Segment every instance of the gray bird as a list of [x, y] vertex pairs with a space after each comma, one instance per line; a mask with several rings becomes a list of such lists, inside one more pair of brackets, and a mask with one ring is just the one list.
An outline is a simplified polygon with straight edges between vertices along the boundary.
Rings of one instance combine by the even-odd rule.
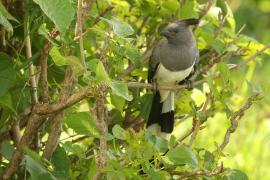
[[187, 19], [179, 22], [175, 22], [168, 25], [160, 34], [166, 37], [159, 41], [159, 42], [153, 50], [149, 63], [148, 76], [148, 83], [157, 83], [157, 90], [154, 95], [151, 109], [147, 124], [147, 127], [156, 133], [162, 133], [169, 134], [173, 131], [174, 125], [174, 92], [166, 90], [159, 90], [158, 86], [162, 85], [162, 86], [179, 84], [183, 82], [188, 79], [195, 70], [196, 65], [198, 64], [199, 58], [199, 52], [197, 47], [195, 38], [189, 26], [198, 24], [198, 19]]

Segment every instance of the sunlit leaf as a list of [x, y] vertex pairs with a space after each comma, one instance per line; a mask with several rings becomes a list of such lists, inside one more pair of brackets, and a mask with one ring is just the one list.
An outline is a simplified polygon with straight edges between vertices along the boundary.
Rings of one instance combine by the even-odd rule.
[[241, 170], [232, 169], [234, 170], [229, 170], [223, 178], [223, 180], [247, 180], [249, 179], [246, 174], [240, 171]]
[[112, 105], [114, 105], [116, 108], [117, 109], [121, 112], [123, 111], [123, 108], [125, 104], [125, 99], [123, 97], [116, 95], [112, 93], [110, 94]]
[[50, 50], [49, 54], [54, 62], [57, 66], [61, 66], [68, 65], [68, 63], [66, 57], [62, 56], [57, 47], [55, 46]]
[[68, 126], [69, 127], [79, 134], [87, 135], [95, 137], [99, 137], [99, 133], [95, 124], [93, 120], [93, 118], [90, 112], [75, 112], [71, 114], [70, 114], [67, 116], [66, 116], [64, 121]]
[[112, 128], [112, 132], [114, 136], [118, 139], [125, 140], [130, 137], [129, 136], [129, 135], [127, 131], [126, 131], [121, 127], [117, 124]]
[[127, 84], [122, 82], [117, 82], [115, 81], [111, 83], [112, 92], [116, 95], [120, 96], [121, 97], [122, 97], [128, 101], [131, 101], [132, 100], [132, 96], [130, 94], [129, 96]]
[[103, 20], [107, 22], [113, 26], [113, 30], [115, 34], [121, 36], [126, 37], [133, 34], [134, 32], [133, 28], [128, 24], [124, 22], [123, 22], [118, 19], [114, 17], [112, 17], [112, 19], [100, 18]]
[[110, 79], [104, 67], [102, 62], [100, 61], [99, 61], [97, 66], [96, 69], [96, 77], [98, 81], [103, 82], [110, 82]]

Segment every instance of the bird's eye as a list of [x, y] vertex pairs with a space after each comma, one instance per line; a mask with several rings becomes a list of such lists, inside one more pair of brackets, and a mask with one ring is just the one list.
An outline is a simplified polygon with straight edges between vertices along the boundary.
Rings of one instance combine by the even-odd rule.
[[171, 29], [171, 32], [176, 33], [178, 33], [178, 29]]

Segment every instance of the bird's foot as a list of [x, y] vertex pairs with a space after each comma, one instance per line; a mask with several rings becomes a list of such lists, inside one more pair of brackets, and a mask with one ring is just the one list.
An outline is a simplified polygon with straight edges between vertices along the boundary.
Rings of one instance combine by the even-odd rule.
[[157, 91], [158, 90], [157, 83], [155, 82], [150, 83], [152, 84], [153, 90], [153, 91]]

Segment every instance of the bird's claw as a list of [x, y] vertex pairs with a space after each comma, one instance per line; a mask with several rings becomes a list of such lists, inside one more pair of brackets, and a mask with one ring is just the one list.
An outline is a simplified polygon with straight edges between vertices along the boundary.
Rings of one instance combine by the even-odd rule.
[[186, 83], [187, 87], [188, 90], [192, 90], [194, 87], [193, 81], [191, 80], [185, 80], [185, 85]]

